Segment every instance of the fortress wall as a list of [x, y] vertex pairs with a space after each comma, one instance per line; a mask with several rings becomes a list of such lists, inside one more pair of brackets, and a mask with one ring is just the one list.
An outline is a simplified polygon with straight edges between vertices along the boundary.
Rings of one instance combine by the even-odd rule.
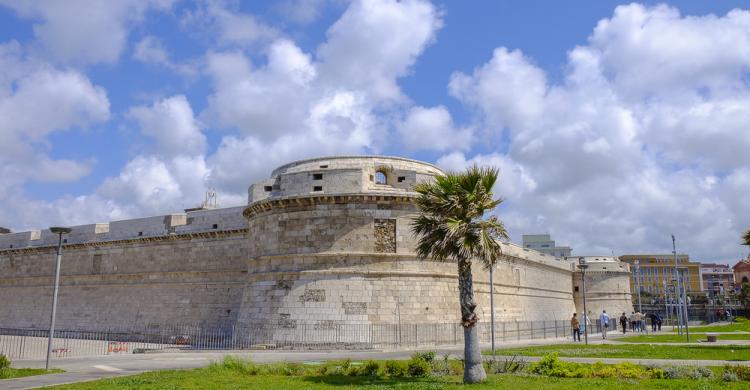
[[[264, 324], [293, 328], [297, 324], [372, 323], [458, 323], [459, 317], [456, 265], [451, 262], [440, 263], [418, 259], [414, 254], [416, 240], [409, 228], [416, 211], [412, 196], [363, 194], [357, 195], [323, 196], [266, 200], [248, 207], [250, 247], [247, 281], [239, 320], [241, 324]], [[499, 263], [495, 274], [496, 320], [542, 320], [565, 319], [574, 311], [570, 264], [511, 245], [504, 245], [509, 257]], [[489, 321], [489, 295], [488, 274], [479, 264], [474, 264], [475, 286], [480, 317]]]
[[[245, 230], [230, 232], [205, 233], [197, 236], [183, 235], [138, 239], [121, 242], [90, 244], [70, 244], [65, 246], [62, 260], [57, 322], [59, 329], [78, 329], [97, 330], [135, 326], [178, 324], [198, 324], [209, 326], [232, 324], [236, 320], [243, 283], [247, 242]], [[0, 327], [46, 328], [49, 324], [55, 257], [55, 247], [0, 251], [0, 296], [4, 297], [0, 314]]]
[[[592, 313], [590, 318], [597, 318], [600, 313], [605, 309], [613, 319], [624, 312], [630, 314], [633, 310], [630, 288], [630, 276], [628, 272], [616, 271], [594, 271], [586, 271], [586, 302], [587, 310]], [[583, 299], [582, 274], [579, 272], [574, 273], [573, 282], [574, 288], [578, 287], [578, 292], [574, 293], [576, 312], [583, 313]]]

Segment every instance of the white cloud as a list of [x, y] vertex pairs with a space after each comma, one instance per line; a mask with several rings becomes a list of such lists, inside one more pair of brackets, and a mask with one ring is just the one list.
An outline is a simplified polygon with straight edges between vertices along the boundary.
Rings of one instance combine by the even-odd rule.
[[85, 127], [106, 121], [109, 117], [109, 103], [106, 93], [101, 87], [93, 85], [85, 76], [73, 70], [60, 70], [45, 63], [26, 58], [20, 45], [15, 42], [0, 44], [0, 164], [4, 179], [0, 183], [0, 196], [28, 180], [45, 181], [74, 181], [88, 174], [90, 170], [90, 162], [78, 162], [67, 159], [52, 159], [47, 154], [49, 147], [46, 137], [54, 132]]
[[160, 155], [202, 155], [206, 145], [206, 140], [200, 128], [201, 126], [193, 116], [193, 111], [184, 95], [178, 95], [155, 102], [151, 107], [140, 106], [131, 108], [128, 115], [138, 122], [143, 134], [157, 139]]
[[[507, 129], [507, 152], [492, 163], [522, 174], [503, 178], [498, 191], [509, 199], [500, 212], [518, 240], [521, 233], [552, 232], [561, 243], [573, 245], [581, 253], [667, 251], [670, 233], [677, 235], [681, 249], [700, 259], [729, 260], [740, 252], [735, 238], [749, 225], [750, 206], [745, 201], [749, 144], [746, 109], [750, 89], [745, 81], [750, 68], [748, 14], [744, 11], [731, 11], [727, 16], [681, 17], [675, 9], [665, 6], [647, 7], [635, 4], [617, 8], [612, 18], [600, 21], [586, 45], [569, 51], [567, 70], [561, 83], [548, 83], [545, 73], [520, 52], [498, 48], [489, 62], [478, 67], [470, 74], [456, 73], [451, 77], [450, 93], [476, 112], [485, 132], [497, 136]], [[487, 159], [486, 154], [467, 159], [452, 153], [441, 158], [440, 163], [456, 166]]]
[[233, 2], [218, 0], [208, 0], [200, 3], [196, 9], [185, 13], [182, 23], [186, 29], [191, 30], [207, 31], [220, 43], [227, 45], [233, 45], [246, 46], [266, 42], [280, 35], [277, 29], [263, 22], [253, 15], [240, 12]]
[[414, 150], [466, 150], [470, 148], [473, 136], [471, 128], [455, 128], [452, 118], [449, 112], [444, 106], [440, 106], [428, 108], [419, 106], [411, 107], [404, 120], [397, 125], [398, 135], [407, 148]]
[[359, 90], [366, 91], [375, 102], [399, 100], [404, 99], [396, 81], [400, 77], [405, 76], [418, 57], [435, 38], [436, 33], [442, 26], [441, 16], [436, 8], [426, 1], [412, 0], [399, 1], [391, 0], [378, 1], [374, 0], [353, 1], [342, 16], [327, 32], [327, 40], [318, 50], [321, 77], [328, 83]]
[[110, 2], [78, 0], [66, 1], [45, 0], [25, 2], [2, 0], [2, 4], [15, 10], [21, 17], [34, 20], [34, 35], [43, 50], [57, 60], [68, 63], [85, 64], [102, 62], [113, 63], [117, 61], [126, 44], [131, 23], [139, 21], [149, 9], [167, 9], [171, 6], [172, 0], [139, 1], [135, 0]]

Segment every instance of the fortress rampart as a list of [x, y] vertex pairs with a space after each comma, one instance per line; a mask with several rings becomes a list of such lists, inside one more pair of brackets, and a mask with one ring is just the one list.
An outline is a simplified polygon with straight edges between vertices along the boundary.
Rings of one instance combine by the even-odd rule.
[[[77, 226], [65, 238], [57, 322], [59, 329], [92, 330], [189, 324], [243, 329], [248, 333], [255, 325], [287, 330], [304, 323], [317, 327], [344, 324], [457, 323], [459, 316], [456, 265], [417, 259], [409, 222], [417, 214], [412, 187], [443, 173], [431, 164], [402, 158], [347, 156], [305, 160], [278, 167], [269, 178], [249, 187], [247, 206], [221, 209], [195, 210], [162, 216]], [[574, 264], [508, 243], [503, 243], [503, 258], [495, 267], [496, 321], [565, 320], [576, 310]], [[44, 328], [48, 326], [57, 236], [45, 230], [0, 235], [0, 327]], [[481, 320], [490, 320], [488, 272], [476, 263], [474, 281]], [[589, 292], [598, 283], [587, 278]], [[602, 286], [610, 284], [605, 274]]]

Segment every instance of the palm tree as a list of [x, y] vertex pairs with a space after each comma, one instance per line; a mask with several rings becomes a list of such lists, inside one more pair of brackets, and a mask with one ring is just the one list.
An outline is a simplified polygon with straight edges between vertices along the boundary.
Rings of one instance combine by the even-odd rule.
[[742, 238], [743, 240], [743, 245], [750, 245], [750, 229], [748, 229], [744, 234]]
[[475, 166], [461, 173], [450, 173], [435, 178], [434, 182], [420, 184], [414, 187], [419, 196], [416, 202], [421, 212], [412, 222], [412, 230], [418, 239], [417, 254], [421, 259], [430, 258], [436, 261], [456, 261], [458, 269], [458, 278], [461, 315], [461, 323], [464, 328], [465, 353], [464, 383], [478, 383], [486, 380], [486, 374], [483, 368], [476, 324], [479, 318], [475, 312], [476, 305], [474, 298], [471, 266], [474, 259], [479, 260], [487, 268], [493, 266], [501, 254], [499, 239], [509, 237], [502, 222], [494, 216], [484, 218], [485, 214], [500, 204], [502, 200], [493, 198], [492, 189], [498, 178], [498, 170], [494, 168], [480, 168]]

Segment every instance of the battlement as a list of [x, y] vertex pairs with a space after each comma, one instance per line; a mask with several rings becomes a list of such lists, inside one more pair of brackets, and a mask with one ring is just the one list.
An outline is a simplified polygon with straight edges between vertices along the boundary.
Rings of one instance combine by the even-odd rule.
[[[226, 208], [197, 210], [158, 216], [73, 226], [71, 233], [63, 235], [64, 243], [71, 244], [91, 243], [132, 239], [142, 237], [157, 237], [171, 234], [190, 233], [230, 230], [246, 228], [247, 223], [242, 214], [244, 206]], [[45, 229], [14, 233], [0, 234], [0, 250], [57, 245], [59, 236]]]

